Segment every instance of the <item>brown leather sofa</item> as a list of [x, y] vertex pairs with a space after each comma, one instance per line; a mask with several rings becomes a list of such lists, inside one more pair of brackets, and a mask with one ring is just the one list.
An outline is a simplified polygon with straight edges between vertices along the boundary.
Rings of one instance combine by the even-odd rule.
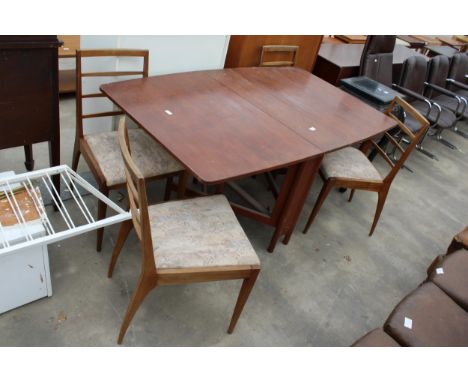
[[468, 346], [468, 226], [465, 230], [455, 236], [445, 255], [437, 257], [427, 269], [427, 279], [415, 290], [408, 295], [395, 307], [382, 328], [374, 329], [355, 342], [352, 346], [361, 347], [414, 346]]

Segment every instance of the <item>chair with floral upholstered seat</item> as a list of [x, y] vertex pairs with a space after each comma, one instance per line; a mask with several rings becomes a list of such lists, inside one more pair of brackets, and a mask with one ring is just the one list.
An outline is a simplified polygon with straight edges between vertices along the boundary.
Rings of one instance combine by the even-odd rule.
[[[83, 78], [94, 77], [120, 77], [137, 76], [148, 77], [149, 52], [145, 50], [116, 49], [118, 50], [77, 50], [76, 55], [76, 135], [72, 163], [73, 171], [77, 170], [80, 155], [83, 155], [98, 184], [99, 190], [108, 197], [109, 190], [125, 188], [125, 176], [124, 165], [121, 155], [116, 131], [111, 131], [88, 134], [84, 134], [83, 123], [84, 119], [110, 117], [125, 114], [120, 110], [84, 114], [83, 109], [83, 102], [107, 96], [101, 92], [83, 94]], [[165, 195], [165, 199], [169, 199], [173, 175], [182, 174], [183, 166], [159, 144], [140, 128], [130, 130], [129, 135], [131, 148], [135, 161], [141, 170], [144, 177], [151, 180], [167, 178], [167, 183]], [[82, 60], [122, 58], [142, 59], [143, 69], [138, 71], [116, 71], [82, 72]], [[106, 213], [106, 203], [98, 201], [98, 219], [104, 218]], [[97, 232], [97, 250], [101, 251], [102, 245], [104, 228], [99, 228]]]
[[[403, 134], [408, 137], [409, 144], [404, 149], [392, 135], [386, 131], [385, 135], [388, 140], [388, 145], [393, 145], [395, 154], [399, 152], [399, 158], [392, 160], [378, 144], [372, 140], [365, 141], [360, 148], [348, 147], [325, 155], [321, 166], [320, 173], [324, 183], [321, 191], [304, 229], [304, 234], [307, 232], [331, 189], [335, 187], [342, 188], [351, 188], [351, 193], [349, 198], [350, 202], [356, 189], [377, 192], [378, 196], [378, 201], [374, 219], [369, 235], [373, 234], [385, 202], [391, 183], [406, 160], [429, 126], [429, 122], [415, 109], [405, 101], [396, 96], [385, 112], [389, 116], [393, 119]], [[372, 145], [390, 167], [388, 174], [383, 176], [367, 158], [367, 154]], [[392, 113], [395, 103], [399, 105], [419, 123], [419, 129], [411, 130]]]
[[243, 279], [242, 285], [228, 331], [232, 333], [256, 280], [260, 270], [260, 261], [239, 223], [226, 197], [222, 194], [167, 202], [148, 206], [145, 188], [145, 179], [129, 151], [127, 130], [124, 117], [120, 122], [118, 133], [122, 154], [124, 161], [132, 220], [122, 223], [109, 267], [108, 276], [111, 277], [118, 257], [131, 229], [134, 228], [140, 240], [143, 255], [140, 277], [122, 324], [118, 340], [120, 344], [133, 317], [147, 294], [157, 286], [224, 280]]

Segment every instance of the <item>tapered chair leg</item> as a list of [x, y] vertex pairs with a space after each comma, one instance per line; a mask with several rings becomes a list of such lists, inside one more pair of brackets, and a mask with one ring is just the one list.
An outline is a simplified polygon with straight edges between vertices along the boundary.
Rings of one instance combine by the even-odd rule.
[[188, 176], [188, 172], [186, 171], [184, 171], [179, 174], [179, 176], [177, 190], [177, 199], [181, 200], [182, 199], [185, 197], [185, 193], [187, 188]]
[[126, 221], [122, 222], [116, 242], [113, 251], [111, 259], [108, 270], [108, 277], [110, 278], [112, 277], [114, 268], [122, 248], [130, 232], [133, 227], [133, 223], [131, 219]]
[[144, 275], [141, 275], [138, 282], [135, 290], [122, 323], [117, 343], [121, 344], [130, 323], [139, 307], [149, 292], [157, 286], [156, 278]]
[[355, 189], [351, 189], [350, 195], [348, 201], [349, 202], [351, 202], [353, 198], [355, 191]]
[[322, 188], [317, 200], [311, 213], [304, 229], [303, 233], [306, 234], [308, 231], [312, 223], [319, 211], [323, 203], [328, 195], [330, 191], [333, 187], [333, 184], [329, 181], [325, 181], [325, 183]]
[[77, 141], [75, 141], [73, 152], [72, 163], [72, 170], [76, 172], [77, 170], [78, 165], [80, 157], [81, 152], [80, 151], [79, 142]]
[[[106, 203], [100, 200], [98, 202], [98, 209], [97, 216], [98, 220], [100, 220], [104, 219], [106, 215], [107, 205]], [[97, 231], [97, 237], [96, 248], [98, 252], [100, 252], [102, 248], [103, 236], [104, 232], [104, 228], [99, 228]], [[100, 187], [100, 192], [106, 196], [107, 198], [109, 195], [109, 190], [105, 187]]]
[[369, 236], [372, 236], [373, 233], [380, 217], [381, 213], [385, 203], [388, 192], [388, 190], [386, 190], [378, 193], [378, 200], [375, 214], [373, 223], [370, 231]]
[[166, 184], [164, 196], [164, 201], [169, 201], [170, 199], [172, 189], [171, 191], [171, 189], [173, 184], [173, 180], [172, 176], [168, 176], [166, 180]]
[[260, 271], [261, 270], [257, 269], [252, 271], [250, 277], [244, 279], [236, 304], [231, 320], [227, 333], [231, 334], [233, 332], [237, 322], [254, 285]]

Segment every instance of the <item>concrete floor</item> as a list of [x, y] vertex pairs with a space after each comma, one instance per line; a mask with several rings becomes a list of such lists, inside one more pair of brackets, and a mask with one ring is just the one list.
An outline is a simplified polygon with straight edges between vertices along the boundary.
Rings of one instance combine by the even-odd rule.
[[[308, 235], [303, 235], [301, 231], [321, 187], [321, 180], [316, 180], [289, 246], [279, 244], [272, 255], [265, 251], [273, 229], [244, 218], [238, 218], [262, 261], [262, 271], [234, 333], [229, 336], [226, 331], [241, 281], [221, 282], [159, 288], [147, 298], [133, 320], [124, 341], [125, 346], [347, 346], [366, 332], [382, 324], [394, 306], [424, 279], [426, 268], [437, 254], [443, 253], [454, 234], [468, 224], [468, 141], [450, 131], [445, 134], [461, 151], [453, 151], [429, 138], [425, 147], [438, 154], [440, 161], [431, 160], [416, 151], [406, 163], [415, 173], [404, 170], [395, 179], [375, 234], [369, 239], [368, 234], [376, 203], [376, 194], [357, 192], [352, 203], [347, 203], [345, 195], [335, 192], [330, 194]], [[102, 254], [95, 251], [95, 232], [90, 233], [49, 246], [53, 291], [54, 295], [0, 315], [0, 346], [115, 346], [120, 325], [139, 274], [140, 254], [136, 235], [132, 233], [124, 249], [112, 280], [107, 279], [106, 272], [118, 226], [106, 229]], [[61, 104], [62, 162], [70, 164], [75, 124], [74, 98], [64, 98]], [[0, 151], [0, 170], [24, 171], [22, 147]], [[48, 167], [47, 144], [37, 144], [35, 148], [36, 168]], [[258, 195], [268, 196], [262, 184], [249, 181], [247, 187], [253, 188]], [[151, 194], [160, 198], [162, 185], [151, 188]], [[82, 160], [79, 171], [89, 171]], [[461, 127], [468, 132], [468, 123], [461, 123]], [[112, 197], [115, 201], [119, 195], [115, 192]]]

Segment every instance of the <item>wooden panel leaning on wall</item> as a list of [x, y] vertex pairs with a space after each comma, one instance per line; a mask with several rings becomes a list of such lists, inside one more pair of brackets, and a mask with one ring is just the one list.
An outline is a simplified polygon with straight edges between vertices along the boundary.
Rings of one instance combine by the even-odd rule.
[[[316, 59], [323, 37], [322, 35], [250, 35], [234, 35], [230, 37], [228, 50], [225, 63], [225, 68], [244, 67], [259, 66], [261, 57], [262, 47], [265, 45], [293, 45], [299, 47], [295, 66], [299, 67], [311, 72], [315, 64]], [[276, 57], [272, 55], [268, 60], [282, 60], [281, 56]]]

